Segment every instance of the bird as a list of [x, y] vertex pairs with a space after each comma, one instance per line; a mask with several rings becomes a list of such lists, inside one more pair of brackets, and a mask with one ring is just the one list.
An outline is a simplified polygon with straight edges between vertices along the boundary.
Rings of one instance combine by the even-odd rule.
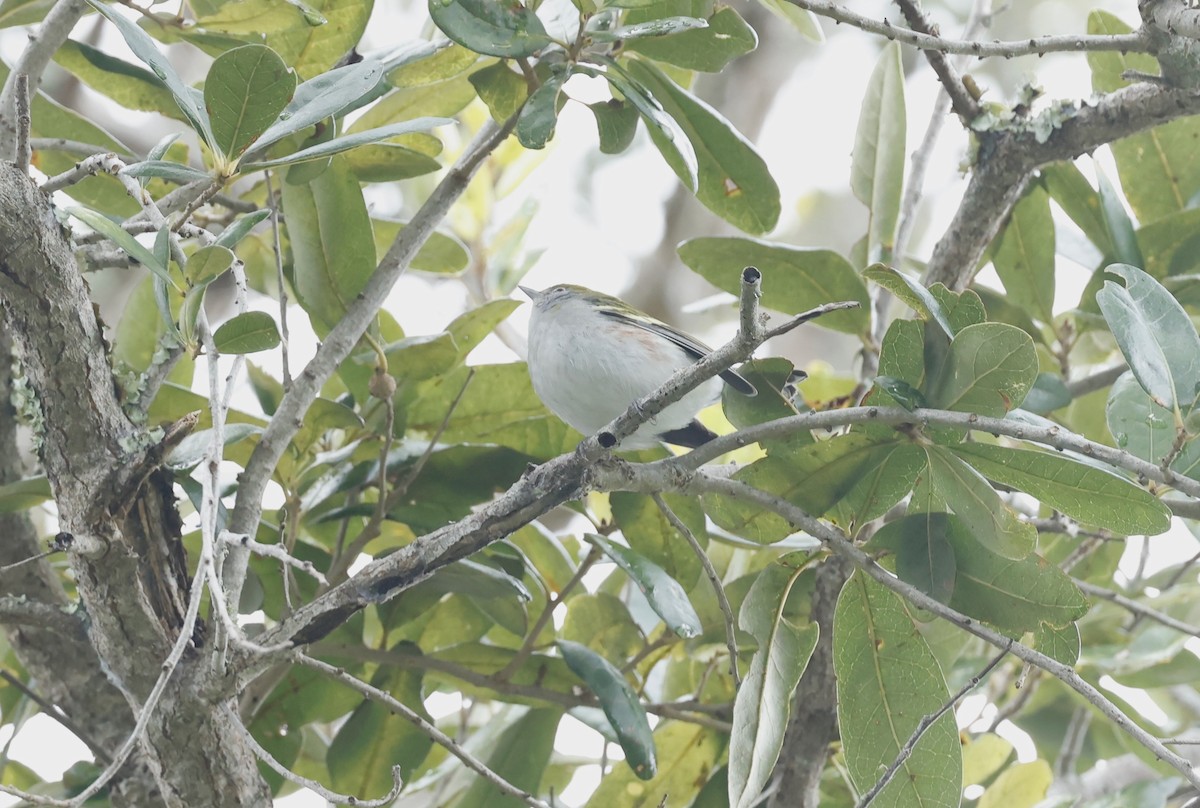
[[[656, 390], [677, 371], [709, 355], [713, 350], [695, 338], [611, 296], [578, 285], [558, 284], [541, 291], [521, 286], [517, 287], [532, 300], [533, 309], [529, 323], [527, 363], [534, 391], [550, 411], [583, 435], [593, 435], [628, 409], [629, 405]], [[667, 443], [693, 449], [717, 437], [695, 418], [696, 413], [719, 398], [723, 384], [746, 396], [756, 395], [756, 388], [737, 371], [729, 369], [702, 384], [652, 418], [619, 444], [623, 450], [644, 449]]]

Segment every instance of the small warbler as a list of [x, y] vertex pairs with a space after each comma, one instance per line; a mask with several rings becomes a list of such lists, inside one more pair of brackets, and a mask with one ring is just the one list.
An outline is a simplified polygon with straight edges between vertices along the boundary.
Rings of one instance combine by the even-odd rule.
[[[656, 390], [674, 373], [711, 353], [711, 349], [696, 339], [608, 295], [575, 285], [556, 285], [541, 292], [519, 287], [534, 302], [529, 329], [527, 362], [535, 393], [552, 412], [583, 435], [593, 435], [629, 408], [630, 404]], [[620, 443], [623, 449], [651, 448], [661, 442], [694, 448], [717, 436], [693, 418], [697, 412], [720, 397], [722, 381], [743, 395], [755, 396], [756, 388], [734, 370], [726, 370], [717, 378], [710, 379], [661, 412]]]

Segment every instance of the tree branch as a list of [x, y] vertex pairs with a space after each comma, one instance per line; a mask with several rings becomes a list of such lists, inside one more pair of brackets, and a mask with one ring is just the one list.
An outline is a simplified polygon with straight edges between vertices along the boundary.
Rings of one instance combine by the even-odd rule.
[[925, 50], [936, 50], [950, 54], [962, 54], [985, 58], [998, 56], [1008, 58], [1025, 55], [1041, 55], [1054, 52], [1106, 51], [1145, 52], [1150, 48], [1148, 42], [1139, 34], [1109, 36], [1075, 35], [1046, 36], [1010, 42], [948, 39], [895, 26], [886, 19], [878, 21], [853, 12], [830, 0], [786, 0], [796, 6], [874, 34]]
[[1200, 637], [1200, 626], [1190, 624], [1138, 602], [1119, 593], [1090, 583], [1079, 579], [1073, 579], [1076, 586], [1085, 593], [1111, 602], [1134, 614], [1156, 622], [1192, 637]]
[[83, 625], [77, 617], [67, 613], [59, 606], [33, 601], [23, 596], [0, 595], [0, 624], [33, 627], [57, 631], [66, 635], [75, 634]]
[[[979, 116], [981, 109], [978, 101], [968, 92], [958, 71], [951, 62], [946, 51], [934, 48], [927, 48], [922, 51], [950, 100], [955, 113], [966, 127], [970, 127], [971, 123]], [[895, 0], [912, 29], [917, 33], [935, 37], [939, 36], [926, 18], [918, 0]]]

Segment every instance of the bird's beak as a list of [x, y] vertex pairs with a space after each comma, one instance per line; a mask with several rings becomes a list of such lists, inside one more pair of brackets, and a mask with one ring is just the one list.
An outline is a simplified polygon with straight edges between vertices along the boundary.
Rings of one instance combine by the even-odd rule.
[[534, 290], [519, 284], [517, 288], [532, 300], [535, 299], [538, 293]]

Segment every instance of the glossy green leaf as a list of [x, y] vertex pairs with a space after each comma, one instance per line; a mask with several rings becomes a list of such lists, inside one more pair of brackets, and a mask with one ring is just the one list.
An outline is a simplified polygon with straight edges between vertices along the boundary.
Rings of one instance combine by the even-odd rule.
[[1064, 572], [1035, 553], [1019, 560], [1002, 557], [978, 542], [962, 518], [949, 514], [932, 514], [931, 518], [944, 520], [944, 534], [952, 547], [956, 565], [954, 589], [949, 605], [967, 615], [987, 622], [1003, 631], [1019, 633], [1036, 630], [1044, 623], [1054, 627], [1063, 627], [1082, 617], [1090, 607], [1088, 600]]
[[993, 482], [1024, 491], [1075, 520], [1128, 535], [1140, 534], [1156, 535], [1170, 529], [1171, 511], [1156, 497], [1144, 489], [1108, 471], [1073, 460], [1061, 454], [1012, 448], [980, 443], [964, 443], [953, 447], [952, 451]]
[[282, 113], [254, 142], [254, 148], [245, 156], [248, 160], [259, 155], [268, 146], [282, 139], [311, 127], [355, 103], [359, 99], [373, 91], [382, 77], [383, 65], [373, 59], [335, 69], [300, 84]]
[[238, 315], [221, 325], [212, 336], [218, 351], [223, 354], [241, 354], [252, 353], [272, 349], [280, 344], [280, 334], [272, 316], [264, 312], [251, 311]]
[[216, 244], [197, 249], [188, 259], [184, 269], [184, 277], [191, 286], [203, 286], [210, 283], [226, 271], [236, 259], [233, 253], [226, 247]]
[[585, 646], [567, 641], [557, 641], [556, 646], [571, 669], [596, 697], [618, 738], [628, 765], [639, 778], [646, 780], [653, 778], [656, 772], [655, 746], [646, 714], [635, 693], [619, 670], [606, 660]]
[[[487, 767], [507, 782], [531, 794], [538, 794], [541, 781], [552, 754], [555, 736], [562, 714], [558, 709], [543, 708], [530, 710], [505, 728], [485, 760]], [[471, 786], [459, 801], [454, 804], [454, 808], [523, 808], [527, 803], [515, 797], [500, 793], [493, 784], [477, 776]]]
[[892, 551], [895, 556], [896, 574], [901, 579], [939, 602], [949, 603], [954, 592], [957, 567], [955, 557], [947, 535], [947, 513], [923, 512], [911, 514], [886, 524], [872, 538], [872, 545]]
[[47, 477], [40, 476], [15, 481], [0, 486], [0, 513], [14, 513], [24, 511], [50, 500], [53, 497]]
[[794, 625], [783, 613], [793, 585], [804, 568], [805, 554], [790, 554], [767, 566], [755, 579], [739, 611], [739, 626], [758, 640], [758, 648], [735, 699], [730, 744], [728, 794], [730, 808], [747, 808], [756, 805], [778, 759], [789, 720], [791, 697], [817, 643], [820, 628], [814, 623], [803, 626]]
[[1055, 236], [1048, 195], [1039, 185], [1032, 185], [1024, 197], [1017, 203], [1004, 229], [993, 246], [992, 260], [1010, 301], [1033, 313], [1044, 323], [1053, 323], [1053, 307], [1055, 287]]
[[389, 71], [387, 75], [388, 82], [396, 88], [409, 89], [420, 87], [441, 86], [449, 79], [461, 77], [481, 60], [479, 54], [452, 42], [440, 42], [433, 48]]
[[440, 162], [432, 157], [404, 146], [389, 143], [383, 144], [359, 146], [346, 155], [346, 165], [359, 181], [366, 183], [393, 182], [429, 174], [438, 171], [441, 167]]
[[982, 323], [961, 329], [953, 338], [945, 361], [932, 380], [930, 400], [937, 407], [1002, 418], [1007, 412], [1020, 406], [1033, 385], [1039, 369], [1037, 354], [1031, 337], [1020, 329], [1001, 323]]
[[111, 240], [131, 257], [141, 263], [156, 276], [177, 290], [177, 285], [164, 264], [148, 249], [118, 224], [104, 215], [82, 207], [71, 207], [66, 209], [68, 213], [78, 219], [98, 233]]
[[[1186, 208], [1190, 199], [1200, 190], [1200, 162], [1195, 160], [1195, 144], [1200, 136], [1200, 117], [1184, 117], [1117, 141], [1111, 145], [1124, 193], [1140, 222], [1144, 225]], [[1111, 92], [1138, 80], [1122, 78], [1122, 73], [1131, 70], [1156, 75], [1160, 72], [1157, 60], [1149, 54], [1110, 52], [1089, 52], [1087, 59], [1092, 71], [1093, 89], [1099, 92]], [[1107, 11], [1092, 11], [1088, 18], [1088, 34], [1111, 35], [1130, 33], [1130, 27]]]
[[[707, 26], [690, 28], [651, 39], [627, 39], [624, 45], [626, 50], [641, 54], [657, 61], [671, 64], [687, 69], [716, 73], [721, 71], [733, 60], [754, 50], [759, 42], [755, 32], [731, 6], [720, 6], [707, 18]], [[642, 16], [630, 12], [626, 19], [638, 19]]]
[[1143, 267], [1144, 263], [1137, 241], [1135, 227], [1126, 210], [1122, 200], [1102, 169], [1097, 166], [1098, 193], [1102, 213], [1112, 246], [1112, 259], [1139, 267]]
[[[766, 164], [751, 144], [718, 112], [676, 84], [662, 72], [648, 63], [635, 60], [628, 65], [630, 74], [645, 86], [683, 130], [695, 150], [698, 167], [697, 199], [717, 215], [745, 232], [756, 234], [766, 233], [775, 227], [780, 213], [779, 189]], [[651, 127], [650, 136], [660, 148], [663, 135]], [[682, 180], [686, 175], [682, 166], [675, 164], [671, 167]], [[672, 163], [671, 151], [662, 151], [668, 163]]]
[[594, 593], [582, 593], [571, 599], [567, 606], [565, 619], [558, 633], [558, 639], [574, 642], [587, 647], [615, 665], [620, 665], [635, 655], [645, 644], [645, 639], [623, 601], [614, 595], [602, 591]]
[[1001, 499], [997, 493], [979, 473], [944, 447], [928, 446], [926, 450], [931, 487], [942, 500], [950, 505], [982, 547], [1007, 558], [1018, 559], [1026, 557], [1036, 547], [1037, 531], [1032, 525], [1022, 521]]
[[1177, 300], [1154, 279], [1136, 267], [1115, 263], [1106, 268], [1107, 273], [1124, 279], [1124, 286], [1108, 279], [1095, 297], [1126, 359], [1139, 383], [1159, 405], [1169, 410], [1190, 410], [1200, 388], [1200, 337], [1187, 314]]
[[869, 217], [868, 234], [868, 262], [891, 262], [904, 180], [906, 116], [903, 73], [900, 44], [894, 42], [885, 47], [868, 82], [866, 93], [862, 104], [853, 152], [851, 171], [851, 188], [856, 198], [868, 207]]
[[711, 772], [717, 766], [725, 747], [725, 737], [711, 729], [677, 721], [660, 723], [652, 737], [658, 750], [658, 775], [648, 782], [638, 781], [628, 766], [614, 765], [585, 805], [590, 808], [689, 808]]
[[679, 636], [686, 639], [700, 635], [702, 626], [684, 588], [660, 567], [644, 557], [627, 548], [614, 544], [598, 534], [588, 534], [587, 539], [602, 549], [607, 556], [620, 566], [646, 597], [650, 605], [668, 627]]
[[628, 14], [624, 24], [610, 30], [598, 29], [587, 31], [591, 38], [595, 41], [610, 42], [662, 37], [687, 31], [704, 29], [708, 27], [708, 20], [687, 16], [663, 16], [634, 22]]
[[687, 265], [715, 286], [735, 295], [740, 294], [742, 269], [753, 265], [764, 273], [762, 305], [787, 314], [798, 314], [825, 303], [848, 300], [860, 302], [860, 308], [830, 313], [814, 321], [816, 325], [848, 333], [858, 333], [866, 327], [869, 317], [868, 294], [861, 278], [843, 257], [829, 250], [800, 249], [743, 238], [702, 237], [684, 242], [678, 249], [680, 257]]
[[[613, 518], [632, 550], [663, 569], [668, 576], [681, 583], [685, 590], [690, 589], [700, 575], [701, 565], [688, 543], [668, 520], [649, 496], [626, 492], [615, 492], [609, 495]], [[703, 547], [707, 541], [704, 514], [697, 500], [682, 495], [666, 494], [664, 499], [674, 512], [692, 531]]]
[[[326, 758], [333, 787], [339, 791], [360, 797], [376, 799], [388, 793], [392, 786], [391, 766], [400, 765], [403, 778], [410, 778], [429, 752], [433, 742], [425, 733], [402, 716], [394, 714], [385, 706], [375, 701], [363, 701], [340, 728], [329, 746]], [[422, 680], [420, 671], [382, 667], [371, 680], [373, 685], [384, 690], [432, 723], [422, 701]]]
[[595, 117], [599, 136], [599, 148], [603, 154], [617, 154], [623, 152], [633, 142], [639, 118], [637, 111], [631, 104], [613, 99], [588, 105]]
[[209, 70], [204, 87], [205, 108], [210, 119], [216, 145], [228, 159], [236, 159], [275, 121], [291, 99], [296, 87], [296, 76], [270, 47], [252, 44], [226, 51], [215, 60]]
[[339, 321], [376, 268], [375, 253], [370, 220], [359, 184], [340, 159], [335, 158], [327, 171], [309, 183], [302, 185], [282, 184], [284, 218], [293, 253], [293, 284], [299, 301], [309, 315], [315, 318], [323, 328], [330, 328]]
[[501, 61], [470, 74], [469, 80], [480, 98], [487, 106], [495, 121], [502, 123], [518, 111], [528, 96], [528, 86], [525, 79], [508, 67], [506, 62]]
[[[757, 394], [753, 397], [742, 395], [726, 385], [722, 392], [722, 409], [727, 419], [739, 429], [773, 420], [798, 414], [797, 406], [789, 395], [795, 384], [793, 375], [795, 370], [791, 362], [781, 356], [748, 361], [739, 367], [738, 372], [757, 389]], [[769, 456], [788, 453], [813, 442], [811, 433], [803, 431], [786, 438], [774, 439], [760, 442]]]
[[335, 155], [363, 145], [379, 143], [400, 135], [417, 132], [452, 123], [451, 119], [433, 118], [419, 118], [365, 131], [336, 137], [282, 157], [246, 163], [240, 167], [243, 172], [260, 170], [299, 163]]
[[926, 456], [919, 446], [909, 443], [897, 443], [880, 449], [875, 455], [874, 466], [868, 468], [838, 502], [834, 510], [838, 522], [851, 529], [883, 516], [910, 492], [926, 469]]
[[1099, 195], [1074, 162], [1055, 162], [1042, 168], [1042, 182], [1049, 195], [1063, 210], [1102, 254], [1112, 254], [1112, 241], [1103, 215]]
[[215, 140], [208, 117], [202, 106], [202, 95], [184, 83], [168, 60], [158, 49], [151, 38], [134, 22], [106, 4], [95, 0], [87, 0], [93, 8], [115, 25], [134, 54], [152, 69], [154, 73], [168, 88], [185, 117], [204, 142], [215, 148]]
[[916, 312], [922, 319], [935, 321], [949, 337], [953, 337], [955, 331], [940, 304], [925, 287], [916, 280], [888, 266], [880, 264], [874, 264], [863, 271], [862, 277], [873, 282], [892, 293]]
[[497, 3], [490, 0], [428, 0], [429, 12], [435, 24], [452, 40], [472, 51], [479, 53], [507, 58], [517, 58], [530, 56], [550, 44], [551, 40], [537, 15], [531, 10], [517, 3]]
[[565, 71], [555, 71], [531, 94], [519, 114], [514, 132], [522, 146], [531, 149], [543, 149], [553, 136], [556, 126], [563, 85], [570, 74]]
[[[853, 575], [839, 596], [834, 619], [833, 651], [834, 665], [840, 693], [853, 693], [855, 697], [839, 699], [838, 722], [849, 777], [861, 794], [870, 788], [898, 756], [920, 721], [943, 706], [949, 697], [941, 669], [901, 599], [859, 571]], [[960, 741], [952, 712], [945, 712], [924, 733], [891, 781], [872, 802], [876, 808], [907, 808], [918, 805], [955, 807], [960, 803], [962, 783]]]

